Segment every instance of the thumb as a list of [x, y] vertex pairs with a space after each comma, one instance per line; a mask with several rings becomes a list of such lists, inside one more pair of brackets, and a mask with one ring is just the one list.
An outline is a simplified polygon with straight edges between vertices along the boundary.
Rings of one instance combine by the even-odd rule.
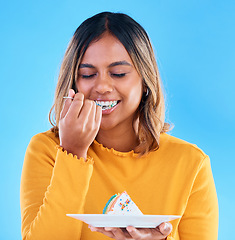
[[[67, 100], [66, 98], [62, 108], [60, 115], [60, 119], [64, 118], [66, 115], [72, 102], [72, 99], [68, 98]], [[69, 97], [73, 98], [75, 95], [75, 91], [73, 89], [69, 89], [68, 97]]]
[[171, 223], [167, 222], [163, 223], [159, 226], [159, 228], [160, 232], [165, 236], [167, 237], [171, 232], [172, 231], [172, 227]]
[[72, 89], [69, 89], [68, 97], [69, 96], [70, 97], [74, 97], [75, 93], [76, 92]]

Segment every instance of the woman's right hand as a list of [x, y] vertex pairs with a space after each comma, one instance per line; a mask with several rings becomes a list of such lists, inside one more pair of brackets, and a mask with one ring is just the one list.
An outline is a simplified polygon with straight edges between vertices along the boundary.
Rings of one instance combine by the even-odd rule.
[[77, 155], [78, 158], [82, 157], [86, 160], [88, 148], [94, 140], [99, 130], [101, 122], [102, 115], [102, 111], [101, 107], [96, 105], [95, 101], [84, 99], [84, 94], [80, 93], [75, 94], [74, 90], [70, 89], [69, 92], [69, 96], [75, 99], [66, 99], [62, 110], [60, 115], [59, 128], [59, 132], [60, 144], [67, 152], [72, 154]]

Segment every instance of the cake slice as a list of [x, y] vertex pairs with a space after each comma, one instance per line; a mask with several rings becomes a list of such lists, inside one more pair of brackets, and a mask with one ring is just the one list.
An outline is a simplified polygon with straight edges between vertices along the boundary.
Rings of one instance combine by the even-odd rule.
[[127, 215], [144, 215], [132, 200], [125, 190], [124, 192], [120, 194], [116, 194], [112, 196], [106, 204], [103, 210], [103, 214], [108, 214]]

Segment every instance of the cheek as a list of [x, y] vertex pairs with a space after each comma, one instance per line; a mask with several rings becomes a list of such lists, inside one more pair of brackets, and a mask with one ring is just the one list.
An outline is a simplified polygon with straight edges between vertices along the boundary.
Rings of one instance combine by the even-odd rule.
[[78, 80], [76, 84], [76, 86], [78, 90], [78, 92], [80, 92], [84, 94], [85, 96], [89, 94], [91, 90], [92, 87], [90, 83], [88, 82], [90, 81], [86, 81]]
[[139, 102], [141, 100], [142, 96], [143, 89], [142, 87], [142, 83], [138, 83], [140, 84], [133, 84], [132, 87], [128, 88], [127, 89], [132, 100], [132, 101], [137, 102]]
[[126, 95], [125, 101], [128, 106], [129, 110], [133, 111], [134, 113], [138, 107], [141, 101], [142, 97], [142, 85], [138, 86], [135, 85], [131, 87], [125, 89], [125, 97]]

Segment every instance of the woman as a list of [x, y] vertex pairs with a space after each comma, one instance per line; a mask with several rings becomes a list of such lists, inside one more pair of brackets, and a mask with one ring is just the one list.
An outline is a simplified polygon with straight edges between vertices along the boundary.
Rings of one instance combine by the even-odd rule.
[[[33, 137], [27, 149], [22, 173], [21, 192], [22, 229], [23, 239], [142, 239], [178, 239], [189, 240], [217, 239], [218, 215], [217, 197], [208, 156], [194, 145], [168, 135], [169, 125], [164, 122], [164, 102], [157, 65], [150, 41], [144, 29], [126, 14], [103, 12], [86, 20], [78, 27], [66, 51], [61, 68], [55, 95], [55, 122], [51, 130]], [[113, 228], [96, 228], [66, 216], [67, 213], [83, 213], [100, 214], [111, 195], [126, 190], [144, 214], [171, 215], [181, 215], [182, 217], [169, 223], [164, 223], [154, 229], [137, 229], [130, 226], [125, 229]]]

